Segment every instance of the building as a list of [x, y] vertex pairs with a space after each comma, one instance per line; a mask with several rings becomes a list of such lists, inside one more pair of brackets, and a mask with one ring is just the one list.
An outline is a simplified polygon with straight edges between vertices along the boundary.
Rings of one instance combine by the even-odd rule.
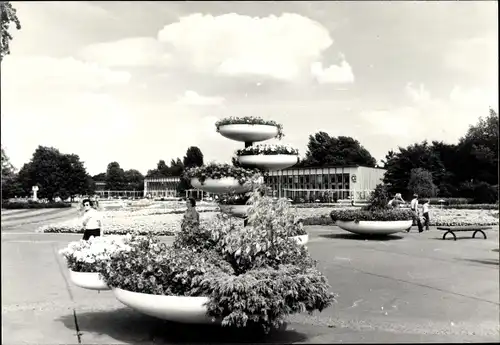
[[142, 191], [136, 190], [122, 190], [118, 191], [108, 190], [106, 188], [106, 182], [100, 181], [96, 181], [98, 182], [95, 182], [96, 187], [95, 194], [104, 199], [113, 198], [138, 198], [142, 196]]
[[177, 197], [178, 195], [177, 188], [180, 182], [180, 177], [174, 177], [150, 178], [144, 178], [144, 197], [149, 196], [153, 198], [170, 197]]
[[366, 200], [378, 184], [382, 182], [386, 169], [358, 166], [354, 166], [332, 167], [328, 166], [326, 167], [293, 167], [282, 170], [269, 172], [265, 179], [266, 185], [271, 192], [273, 196], [295, 199], [313, 200], [322, 199], [324, 200], [343, 199]]

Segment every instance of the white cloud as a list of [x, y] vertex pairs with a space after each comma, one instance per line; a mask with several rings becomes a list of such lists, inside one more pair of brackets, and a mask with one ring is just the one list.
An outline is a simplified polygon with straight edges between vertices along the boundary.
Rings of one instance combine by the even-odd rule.
[[342, 60], [340, 65], [332, 65], [326, 68], [323, 67], [321, 62], [314, 62], [311, 66], [311, 73], [320, 84], [331, 83], [338, 83], [340, 84], [353, 83], [355, 79], [352, 69], [350, 65], [346, 60]]
[[170, 54], [166, 52], [165, 45], [154, 38], [150, 37], [134, 37], [110, 42], [105, 42], [92, 44], [82, 49], [81, 56], [86, 60], [96, 62], [102, 65], [109, 66], [143, 66], [166, 65], [170, 62]]
[[213, 105], [221, 105], [226, 100], [222, 97], [216, 96], [212, 97], [199, 95], [200, 94], [190, 90], [186, 90], [184, 95], [178, 98], [177, 104], [188, 105], [204, 105], [208, 106]]
[[318, 60], [324, 50], [331, 46], [332, 40], [327, 29], [317, 22], [303, 16], [296, 14], [285, 13], [278, 17], [273, 15], [266, 17], [252, 17], [234, 13], [215, 16], [197, 13], [180, 18], [178, 22], [165, 26], [158, 34], [158, 40], [171, 44], [181, 61], [188, 62], [198, 70], [204, 72], [216, 72], [226, 75], [268, 75], [278, 79], [291, 80], [299, 76], [300, 71], [309, 68], [311, 62]]
[[487, 116], [489, 105], [498, 104], [498, 95], [494, 93], [487, 93], [478, 89], [465, 89], [455, 85], [447, 98], [441, 99], [432, 97], [429, 91], [421, 84], [419, 89], [413, 88], [412, 84], [408, 84], [404, 90], [411, 98], [413, 102], [411, 106], [396, 107], [391, 109], [366, 111], [360, 113], [362, 121], [367, 124], [372, 134], [387, 136], [388, 141], [395, 140], [402, 146], [416, 142], [420, 142], [425, 139], [429, 140], [442, 140], [446, 142], [456, 142], [458, 138], [464, 135], [471, 124], [476, 124], [480, 116]]
[[41, 85], [44, 87], [51, 86], [64, 86], [94, 88], [112, 84], [125, 84], [129, 82], [131, 78], [130, 73], [123, 71], [114, 71], [96, 64], [84, 62], [71, 57], [63, 58], [56, 58], [45, 56], [38, 56], [36, 57], [26, 57], [20, 58], [14, 57], [10, 57], [2, 62], [2, 89], [7, 88], [14, 88]]

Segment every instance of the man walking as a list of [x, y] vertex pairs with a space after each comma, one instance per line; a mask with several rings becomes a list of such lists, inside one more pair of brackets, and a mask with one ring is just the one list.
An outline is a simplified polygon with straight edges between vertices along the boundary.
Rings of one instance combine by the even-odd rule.
[[[410, 208], [413, 214], [413, 225], [417, 225], [419, 230], [419, 234], [421, 232], [423, 232], [423, 227], [419, 216], [418, 203], [418, 195], [416, 194], [414, 194], [410, 204]], [[409, 232], [411, 228], [406, 231]]]

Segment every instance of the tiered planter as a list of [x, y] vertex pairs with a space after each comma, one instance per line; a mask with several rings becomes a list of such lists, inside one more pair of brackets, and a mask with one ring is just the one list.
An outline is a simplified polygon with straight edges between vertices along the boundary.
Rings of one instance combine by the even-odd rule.
[[220, 209], [221, 207], [222, 212], [230, 214], [236, 217], [242, 218], [246, 217], [250, 205], [228, 205], [220, 204]]
[[191, 184], [194, 188], [202, 190], [211, 193], [219, 194], [230, 193], [245, 193], [252, 190], [255, 185], [259, 185], [263, 183], [263, 179], [262, 178], [257, 181], [250, 182], [250, 181], [240, 184], [238, 180], [232, 177], [224, 177], [219, 179], [207, 178], [203, 183], [197, 178], [191, 179]]
[[209, 301], [209, 297], [174, 296], [156, 295], [133, 292], [117, 288], [113, 288], [113, 292], [115, 296], [120, 302], [129, 307], [144, 314], [166, 320], [177, 322], [195, 324], [207, 324], [220, 323], [220, 321], [212, 318], [207, 315], [207, 309], [206, 305]]
[[390, 221], [361, 221], [357, 222], [353, 221], [341, 221], [337, 220], [336, 225], [342, 229], [356, 234], [369, 235], [387, 235], [396, 233], [404, 231], [408, 229], [412, 226], [412, 220]]
[[258, 167], [266, 169], [271, 171], [284, 169], [294, 165], [298, 163], [298, 156], [294, 155], [280, 154], [275, 155], [247, 155], [238, 157], [239, 163], [245, 166], [252, 167]]
[[108, 286], [98, 273], [92, 272], [77, 272], [69, 270], [70, 279], [76, 286], [87, 289], [92, 290], [111, 290]]
[[254, 124], [229, 124], [227, 125], [220, 126], [219, 131], [221, 135], [229, 139], [242, 142], [257, 142], [267, 140], [275, 137], [278, 133], [278, 127], [270, 125]]

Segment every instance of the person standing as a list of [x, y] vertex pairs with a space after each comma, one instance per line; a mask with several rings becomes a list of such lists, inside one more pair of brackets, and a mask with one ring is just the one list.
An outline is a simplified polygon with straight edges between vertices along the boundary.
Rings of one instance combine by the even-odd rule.
[[423, 210], [423, 216], [425, 220], [424, 224], [425, 228], [425, 230], [429, 230], [430, 217], [429, 216], [429, 200], [427, 199], [422, 206]]
[[[421, 219], [420, 221], [418, 206], [418, 195], [416, 194], [414, 194], [410, 204], [410, 208], [412, 212], [413, 216], [413, 224], [418, 226], [419, 232], [421, 232], [423, 231], [422, 226]], [[411, 228], [406, 231], [409, 232]]]
[[84, 230], [83, 240], [89, 240], [92, 236], [96, 237], [101, 236], [102, 219], [100, 212], [93, 208], [93, 202], [87, 198], [83, 200], [84, 212], [82, 222]]
[[401, 203], [405, 203], [405, 202], [402, 198], [401, 194], [400, 193], [396, 193], [393, 199], [389, 201], [388, 206], [392, 207], [393, 208], [399, 208]]
[[196, 209], [196, 200], [193, 198], [189, 198], [186, 202], [187, 209], [184, 215], [183, 223], [182, 227], [187, 226], [185, 225], [195, 226], [199, 226], [200, 222], [199, 214]]

